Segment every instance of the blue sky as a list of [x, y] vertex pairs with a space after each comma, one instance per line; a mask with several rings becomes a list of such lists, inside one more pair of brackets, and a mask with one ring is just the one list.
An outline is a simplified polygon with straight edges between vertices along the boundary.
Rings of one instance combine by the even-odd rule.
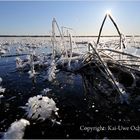
[[[101, 24], [103, 19], [105, 15], [106, 10], [111, 10], [112, 14], [120, 29], [124, 34], [132, 34], [130, 35], [140, 34], [140, 1], [107, 1], [102, 1], [41, 1], [4, 1], [0, 1], [0, 35], [4, 34], [29, 35], [42, 35], [49, 34], [51, 30], [51, 22], [53, 17], [55, 17], [57, 21], [60, 26], [66, 26], [70, 27], [74, 29], [77, 35], [97, 35]], [[113, 26], [111, 22], [108, 20], [104, 28], [103, 34], [105, 35], [116, 34], [116, 31]]]

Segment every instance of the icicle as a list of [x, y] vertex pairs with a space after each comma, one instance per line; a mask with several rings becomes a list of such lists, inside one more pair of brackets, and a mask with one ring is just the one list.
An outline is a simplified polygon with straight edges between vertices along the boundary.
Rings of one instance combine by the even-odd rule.
[[30, 61], [29, 59], [30, 63], [30, 68], [32, 69], [28, 72], [29, 76], [29, 78], [35, 78], [35, 75], [38, 73], [35, 72], [34, 65], [34, 58], [33, 58], [35, 55], [35, 51], [32, 51], [30, 55]]

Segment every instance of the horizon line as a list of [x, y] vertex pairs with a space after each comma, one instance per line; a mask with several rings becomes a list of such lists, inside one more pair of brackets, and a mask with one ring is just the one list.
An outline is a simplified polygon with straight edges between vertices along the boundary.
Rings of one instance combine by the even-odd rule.
[[[0, 35], [0, 37], [51, 37], [51, 35]], [[98, 37], [98, 35], [73, 35], [73, 37]], [[119, 35], [101, 35], [101, 37], [119, 37]], [[140, 35], [124, 35], [127, 37], [140, 37]], [[59, 37], [61, 36], [57, 36], [55, 37]], [[63, 37], [67, 37], [69, 36], [65, 36]]]

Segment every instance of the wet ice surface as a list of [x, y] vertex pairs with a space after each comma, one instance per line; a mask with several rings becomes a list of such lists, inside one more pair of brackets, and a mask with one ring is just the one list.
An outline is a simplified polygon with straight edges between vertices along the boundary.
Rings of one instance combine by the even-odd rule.
[[[2, 57], [0, 60], [0, 76], [3, 80], [1, 84], [3, 88], [6, 88], [5, 93], [3, 93], [4, 98], [0, 98], [0, 133], [2, 137], [3, 132], [6, 132], [12, 123], [22, 118], [30, 120], [30, 125], [26, 127], [25, 131], [24, 138], [80, 138], [98, 138], [102, 139], [106, 137], [109, 138], [139, 138], [140, 134], [139, 135], [140, 130], [139, 126], [140, 122], [140, 97], [139, 95], [140, 91], [139, 86], [132, 91], [135, 95], [135, 101], [128, 105], [126, 104], [114, 103], [113, 98], [107, 97], [103, 94], [99, 92], [94, 93], [94, 87], [91, 92], [85, 91], [83, 85], [83, 79], [81, 75], [63, 71], [59, 71], [56, 75], [56, 79], [52, 82], [46, 81], [44, 79], [44, 72], [42, 71], [36, 78], [36, 83], [33, 83], [32, 79], [30, 79], [27, 72], [20, 72], [16, 70], [16, 63], [15, 61], [16, 57]], [[47, 96], [55, 101], [57, 107], [59, 108], [57, 121], [61, 121], [61, 125], [58, 124], [46, 119], [45, 121], [36, 121], [28, 118], [25, 111], [22, 107], [27, 103], [29, 98], [38, 95], [42, 95], [42, 90], [47, 88], [52, 89], [47, 93]], [[114, 127], [118, 127], [121, 129], [113, 130]], [[128, 130], [121, 130], [127, 127], [130, 129]], [[101, 131], [98, 127], [104, 127]], [[40, 47], [38, 51], [41, 51]], [[25, 56], [19, 57], [24, 58]], [[15, 51], [11, 52], [14, 53]]]

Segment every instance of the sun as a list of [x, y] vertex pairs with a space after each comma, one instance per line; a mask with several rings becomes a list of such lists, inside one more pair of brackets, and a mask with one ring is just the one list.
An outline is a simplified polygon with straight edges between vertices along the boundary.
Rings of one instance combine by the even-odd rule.
[[111, 15], [111, 10], [106, 10], [106, 14], [109, 15]]

